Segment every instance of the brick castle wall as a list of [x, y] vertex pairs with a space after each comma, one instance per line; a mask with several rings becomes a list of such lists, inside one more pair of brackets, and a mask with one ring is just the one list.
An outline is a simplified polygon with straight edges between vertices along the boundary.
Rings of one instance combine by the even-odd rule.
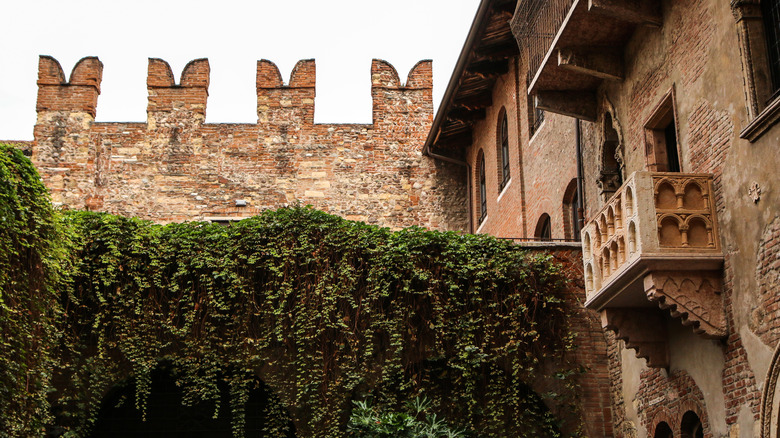
[[[267, 60], [257, 62], [257, 124], [205, 124], [210, 69], [207, 59], [194, 60], [185, 67], [178, 85], [167, 62], [150, 58], [147, 81], [148, 93], [147, 123], [103, 123], [94, 121], [102, 76], [102, 63], [95, 57], [81, 59], [67, 80], [57, 60], [44, 56], [39, 60], [38, 97], [33, 160], [57, 203], [69, 208], [105, 211], [162, 222], [197, 220], [218, 217], [247, 217], [266, 209], [300, 202], [346, 218], [396, 228], [414, 225], [447, 230], [466, 230], [465, 171], [457, 166], [436, 162], [420, 154], [433, 118], [431, 61], [419, 62], [411, 71], [404, 85], [393, 66], [376, 59], [371, 66], [373, 109], [373, 124], [314, 124], [315, 68], [313, 59], [298, 62], [286, 86], [276, 66]], [[237, 207], [236, 200], [246, 201], [247, 207]]]

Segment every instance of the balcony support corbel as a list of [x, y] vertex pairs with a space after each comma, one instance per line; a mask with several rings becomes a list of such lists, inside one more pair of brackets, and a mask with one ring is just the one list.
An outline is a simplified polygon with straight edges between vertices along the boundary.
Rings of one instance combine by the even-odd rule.
[[669, 350], [667, 340], [666, 322], [659, 310], [626, 308], [606, 308], [601, 313], [603, 328], [615, 332], [618, 339], [624, 340], [627, 348], [635, 350], [637, 358], [643, 358], [647, 360], [647, 365], [652, 368], [669, 368]]
[[558, 50], [558, 65], [569, 70], [578, 72], [602, 79], [619, 81], [624, 79], [623, 66], [623, 58], [617, 50], [606, 48], [563, 48]]
[[660, 4], [657, 0], [589, 0], [588, 6], [588, 10], [610, 16], [616, 19], [626, 22], [659, 27], [662, 25], [662, 14]]
[[585, 120], [595, 122], [597, 118], [597, 100], [595, 92], [579, 91], [538, 91], [535, 96], [537, 108], [547, 111]]
[[721, 296], [722, 292], [720, 274], [715, 272], [677, 271], [656, 271], [644, 277], [644, 288], [649, 300], [658, 304], [660, 308], [670, 310], [672, 317], [681, 319], [683, 325], [692, 326], [695, 333], [707, 338], [717, 339], [724, 338], [727, 334], [726, 316]]

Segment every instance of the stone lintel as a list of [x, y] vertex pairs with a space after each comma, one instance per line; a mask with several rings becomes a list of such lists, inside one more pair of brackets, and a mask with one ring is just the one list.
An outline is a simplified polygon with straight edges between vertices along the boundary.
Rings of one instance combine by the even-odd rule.
[[610, 16], [616, 19], [627, 22], [645, 25], [658, 26], [662, 26], [662, 14], [659, 1], [655, 0], [589, 0], [588, 5], [588, 10], [592, 12], [597, 12], [601, 14]]
[[623, 64], [623, 60], [618, 50], [610, 48], [563, 48], [558, 50], [558, 65], [564, 68], [603, 79], [610, 80], [624, 80]]
[[597, 100], [595, 92], [587, 91], [538, 91], [535, 96], [536, 102], [536, 106], [540, 109], [589, 121], [595, 122], [597, 118]]

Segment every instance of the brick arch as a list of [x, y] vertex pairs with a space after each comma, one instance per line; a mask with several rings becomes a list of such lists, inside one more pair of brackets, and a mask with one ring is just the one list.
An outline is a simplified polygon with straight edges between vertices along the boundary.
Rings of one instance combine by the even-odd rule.
[[761, 402], [760, 420], [761, 427], [760, 438], [774, 438], [778, 436], [780, 425], [780, 391], [778, 391], [778, 383], [780, 383], [780, 344], [778, 344], [773, 356], [764, 385]]
[[534, 234], [534, 238], [538, 240], [550, 240], [552, 237], [552, 224], [550, 215], [546, 213], [543, 213], [538, 220], [536, 225]]
[[640, 421], [647, 431], [649, 436], [654, 436], [658, 424], [665, 421], [672, 429], [675, 437], [679, 437], [684, 414], [690, 411], [694, 412], [699, 418], [702, 424], [703, 436], [707, 438], [713, 438], [711, 430], [703, 393], [690, 375], [685, 370], [676, 370], [666, 376], [664, 371], [657, 369], [649, 369], [642, 372], [640, 386], [637, 395], [638, 404], [637, 409], [640, 414]]

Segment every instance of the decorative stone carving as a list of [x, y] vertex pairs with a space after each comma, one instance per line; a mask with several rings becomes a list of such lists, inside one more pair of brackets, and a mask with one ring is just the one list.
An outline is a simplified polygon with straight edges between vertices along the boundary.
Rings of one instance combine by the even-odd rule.
[[650, 309], [616, 308], [608, 308], [601, 312], [603, 328], [613, 331], [618, 339], [624, 340], [627, 348], [635, 350], [637, 357], [646, 359], [649, 367], [656, 368], [669, 368], [669, 353], [667, 340], [666, 325], [662, 315], [658, 310]]
[[758, 183], [758, 182], [753, 181], [748, 189], [748, 194], [751, 199], [754, 203], [756, 203], [760, 200], [761, 194], [761, 188]]
[[620, 187], [621, 182], [620, 178], [620, 174], [617, 172], [601, 171], [598, 178], [596, 182], [599, 188], [600, 193], [605, 197], [605, 200], [612, 196]]
[[669, 309], [672, 317], [681, 319], [683, 325], [693, 327], [694, 332], [708, 338], [724, 338], [727, 334], [726, 317], [721, 296], [722, 290], [720, 277], [716, 274], [710, 273], [698, 273], [694, 271], [657, 271], [647, 275], [644, 279], [645, 292], [649, 300], [657, 303], [661, 309]]

